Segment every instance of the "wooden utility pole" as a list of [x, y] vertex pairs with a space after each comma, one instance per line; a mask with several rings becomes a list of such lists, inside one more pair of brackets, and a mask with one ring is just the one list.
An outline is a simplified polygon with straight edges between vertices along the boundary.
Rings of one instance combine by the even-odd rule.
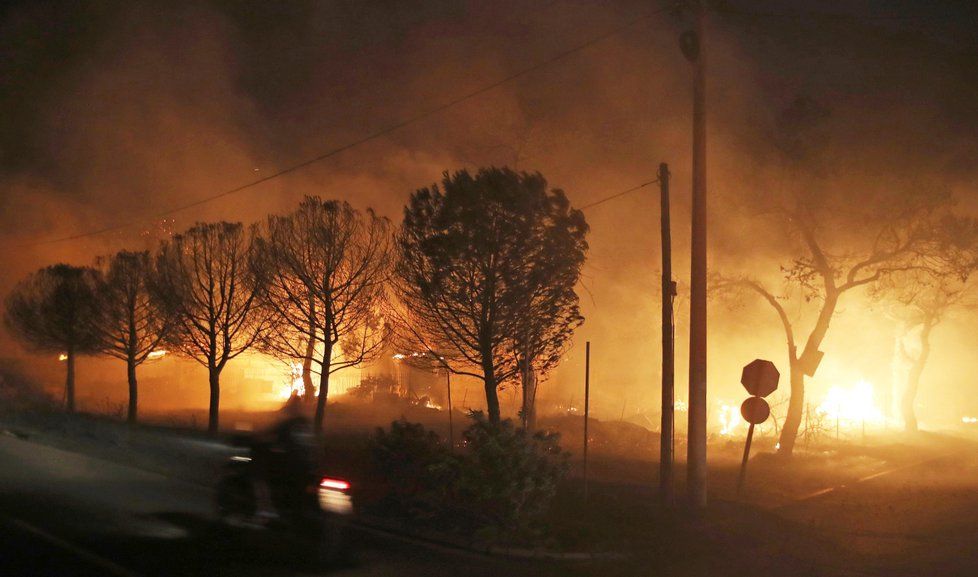
[[590, 361], [590, 342], [587, 340], [585, 355], [585, 398], [584, 421], [583, 461], [583, 488], [584, 500], [587, 501], [588, 497], [588, 447], [589, 443], [588, 434], [589, 408], [589, 383]]
[[694, 2], [695, 20], [695, 31], [684, 33], [680, 39], [684, 54], [694, 67], [693, 89], [692, 212], [691, 251], [690, 318], [689, 380], [688, 409], [687, 480], [690, 504], [695, 510], [705, 509], [707, 502], [707, 288], [707, 221], [705, 85], [705, 46], [704, 31], [705, 7], [702, 0]]
[[662, 270], [661, 305], [662, 334], [661, 401], [660, 448], [660, 498], [663, 505], [667, 507], [673, 505], [674, 495], [673, 464], [674, 460], [675, 396], [674, 365], [675, 357], [673, 302], [677, 291], [672, 276], [671, 234], [670, 213], [669, 184], [670, 174], [666, 162], [659, 165], [658, 179], [660, 186], [661, 250]]

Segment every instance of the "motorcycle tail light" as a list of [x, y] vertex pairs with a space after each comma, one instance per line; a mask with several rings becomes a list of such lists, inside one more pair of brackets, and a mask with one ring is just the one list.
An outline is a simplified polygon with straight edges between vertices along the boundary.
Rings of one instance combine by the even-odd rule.
[[340, 491], [348, 491], [351, 486], [348, 481], [341, 479], [329, 477], [323, 477], [320, 481], [319, 485], [323, 488]]

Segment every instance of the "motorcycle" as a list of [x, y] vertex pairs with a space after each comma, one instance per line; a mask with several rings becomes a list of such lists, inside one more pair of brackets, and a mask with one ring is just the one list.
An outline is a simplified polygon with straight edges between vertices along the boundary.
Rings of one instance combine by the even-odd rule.
[[[298, 545], [303, 553], [313, 553], [311, 560], [317, 565], [328, 566], [349, 558], [350, 550], [347, 529], [354, 512], [350, 483], [344, 479], [319, 473], [308, 461], [291, 454], [289, 450], [276, 447], [262, 446], [252, 439], [237, 437], [231, 443], [242, 450], [228, 459], [216, 490], [216, 505], [218, 517], [223, 526], [239, 530], [266, 531], [289, 537], [289, 542]], [[267, 490], [265, 509], [269, 503], [273, 510], [260, 510], [258, 488], [263, 481]], [[260, 470], [255, 458], [264, 459]]]

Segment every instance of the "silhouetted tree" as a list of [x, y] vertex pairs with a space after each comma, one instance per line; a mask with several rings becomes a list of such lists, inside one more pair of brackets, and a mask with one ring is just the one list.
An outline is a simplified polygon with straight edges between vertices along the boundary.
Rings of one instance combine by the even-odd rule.
[[99, 325], [102, 352], [126, 362], [129, 394], [127, 419], [131, 423], [137, 422], [138, 390], [136, 369], [163, 343], [171, 326], [171, 320], [164, 303], [153, 297], [150, 288], [153, 271], [153, 264], [148, 251], [136, 252], [122, 251], [99, 261], [103, 269], [102, 280], [99, 292], [100, 307], [103, 312]]
[[97, 353], [100, 346], [99, 334], [96, 328], [100, 314], [98, 296], [99, 276], [97, 270], [87, 267], [77, 267], [65, 264], [59, 264], [40, 269], [19, 283], [7, 297], [5, 304], [5, 324], [13, 335], [33, 349], [41, 352], [66, 355], [65, 407], [68, 412], [75, 411], [75, 362], [77, 355]]
[[[902, 360], [909, 365], [904, 388], [901, 395], [900, 403], [901, 415], [904, 421], [905, 430], [909, 432], [917, 432], [918, 426], [915, 409], [915, 403], [921, 379], [931, 352], [931, 334], [935, 327], [941, 323], [948, 311], [958, 303], [964, 294], [962, 288], [952, 288], [942, 283], [924, 288], [906, 306], [904, 313], [905, 335], [898, 343], [898, 351]], [[908, 337], [916, 341], [913, 346], [908, 346]]]
[[455, 373], [473, 376], [483, 381], [490, 421], [500, 421], [497, 387], [520, 374], [522, 358], [529, 359], [528, 367], [544, 371], [553, 366], [575, 327], [581, 322], [573, 290], [587, 249], [585, 238], [588, 228], [581, 211], [572, 209], [563, 191], [548, 188], [546, 180], [538, 173], [518, 173], [507, 168], [484, 168], [473, 176], [466, 171], [445, 174], [441, 184], [418, 190], [411, 197], [398, 238], [399, 257], [396, 266], [397, 290], [408, 326], [422, 351], [450, 353], [442, 355]]
[[[910, 271], [940, 275], [961, 265], [955, 248], [949, 244], [943, 227], [953, 226], [953, 202], [949, 194], [940, 188], [878, 175], [861, 181], [854, 190], [850, 174], [844, 185], [832, 179], [842, 178], [838, 157], [833, 151], [831, 112], [809, 98], [797, 98], [778, 118], [776, 134], [771, 138], [779, 150], [782, 176], [779, 186], [749, 188], [738, 201], [764, 222], [756, 222], [760, 237], [780, 237], [782, 288], [772, 288], [751, 270], [715, 279], [712, 289], [741, 288], [756, 293], [775, 310], [785, 333], [788, 356], [790, 391], [789, 405], [779, 440], [779, 453], [788, 456], [792, 455], [805, 403], [805, 378], [814, 375], [822, 359], [821, 347], [843, 296], [861, 287], [881, 296], [893, 275]], [[799, 303], [797, 315], [789, 315], [786, 302]]]
[[922, 376], [930, 356], [932, 331], [957, 308], [973, 308], [973, 286], [968, 280], [978, 265], [978, 221], [964, 218], [946, 218], [938, 232], [946, 240], [938, 245], [944, 256], [944, 266], [912, 270], [902, 274], [891, 276], [882, 288], [894, 304], [894, 316], [902, 322], [904, 333], [897, 341], [897, 351], [901, 360], [907, 364], [906, 379], [900, 401], [901, 414], [907, 432], [915, 432], [919, 429], [914, 407]]
[[[937, 196], [906, 198], [902, 204], [898, 198], [890, 198], [891, 210], [878, 209], [873, 215], [859, 221], [858, 231], [868, 236], [861, 250], [852, 245], [846, 249], [827, 249], [820, 232], [841, 224], [832, 224], [822, 211], [812, 211], [810, 207], [782, 208], [777, 211], [800, 238], [802, 247], [790, 264], [781, 265], [785, 284], [781, 291], [772, 290], [764, 283], [750, 276], [729, 277], [717, 280], [713, 288], [739, 287], [755, 292], [775, 310], [784, 330], [788, 350], [790, 393], [788, 410], [779, 440], [781, 453], [791, 456], [804, 409], [805, 378], [815, 374], [824, 354], [819, 349], [826, 336], [841, 299], [845, 294], [861, 287], [868, 288], [878, 296], [890, 287], [886, 281], [894, 275], [911, 271], [938, 276], [957, 266], [956, 255], [948, 252], [940, 239], [939, 229], [944, 225], [943, 211], [948, 208], [946, 197]], [[784, 304], [793, 297], [815, 304], [814, 319], [799, 350], [797, 320], [792, 320]]]
[[263, 302], [270, 314], [269, 328], [260, 341], [262, 349], [282, 359], [302, 361], [306, 394], [312, 393], [311, 380], [304, 377], [315, 370], [320, 375], [315, 420], [316, 432], [322, 429], [331, 373], [372, 360], [382, 349], [384, 330], [382, 317], [392, 253], [392, 238], [389, 221], [369, 211], [362, 213], [344, 202], [324, 201], [317, 197], [307, 197], [295, 212], [284, 216], [271, 216], [266, 220], [256, 241], [255, 266], [265, 274], [267, 284]]
[[157, 258], [153, 293], [174, 321], [168, 339], [170, 345], [208, 369], [210, 390], [208, 432], [217, 433], [219, 424], [220, 376], [228, 361], [251, 348], [260, 336], [265, 324], [263, 312], [259, 307], [259, 298], [264, 288], [263, 280], [251, 264], [253, 237], [240, 223], [200, 223], [162, 243]]

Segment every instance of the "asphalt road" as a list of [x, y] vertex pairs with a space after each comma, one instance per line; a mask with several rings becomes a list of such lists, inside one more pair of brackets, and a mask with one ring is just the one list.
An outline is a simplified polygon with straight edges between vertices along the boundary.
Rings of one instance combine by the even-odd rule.
[[[142, 470], [87, 457], [4, 435], [0, 440], [0, 575], [61, 576], [113, 575], [117, 577], [195, 575], [218, 576], [287, 576], [319, 574], [292, 554], [282, 535], [259, 533], [228, 533], [215, 524], [210, 489]], [[449, 549], [425, 547], [410, 542], [365, 532], [356, 532], [356, 555], [353, 564], [329, 571], [330, 575], [366, 576], [483, 577], [513, 575], [549, 576], [592, 573], [589, 567], [580, 564], [567, 572], [567, 567], [550, 564], [503, 560]]]
[[978, 574], [978, 455], [973, 446], [936, 456], [924, 457], [914, 464], [781, 508], [779, 516], [802, 524], [847, 555], [844, 561], [821, 557], [825, 567], [837, 569], [840, 575], [876, 575], [890, 577], [934, 575], [971, 577]]
[[[751, 510], [731, 524], [706, 530], [709, 537], [698, 552], [661, 562], [639, 556], [624, 562], [584, 563], [554, 563], [515, 561], [427, 546], [370, 533], [357, 533], [358, 554], [356, 563], [330, 571], [332, 575], [429, 577], [552, 576], [600, 575], [604, 577], [636, 575], [718, 576], [731, 575], [916, 577], [921, 575], [970, 576], [978, 574], [978, 451], [958, 448], [923, 456], [914, 464], [768, 511]], [[213, 520], [210, 491], [203, 486], [10, 437], [0, 437], [0, 575], [133, 577], [163, 575], [295, 576], [318, 573], [295, 559], [279, 536], [229, 534], [220, 530]]]

